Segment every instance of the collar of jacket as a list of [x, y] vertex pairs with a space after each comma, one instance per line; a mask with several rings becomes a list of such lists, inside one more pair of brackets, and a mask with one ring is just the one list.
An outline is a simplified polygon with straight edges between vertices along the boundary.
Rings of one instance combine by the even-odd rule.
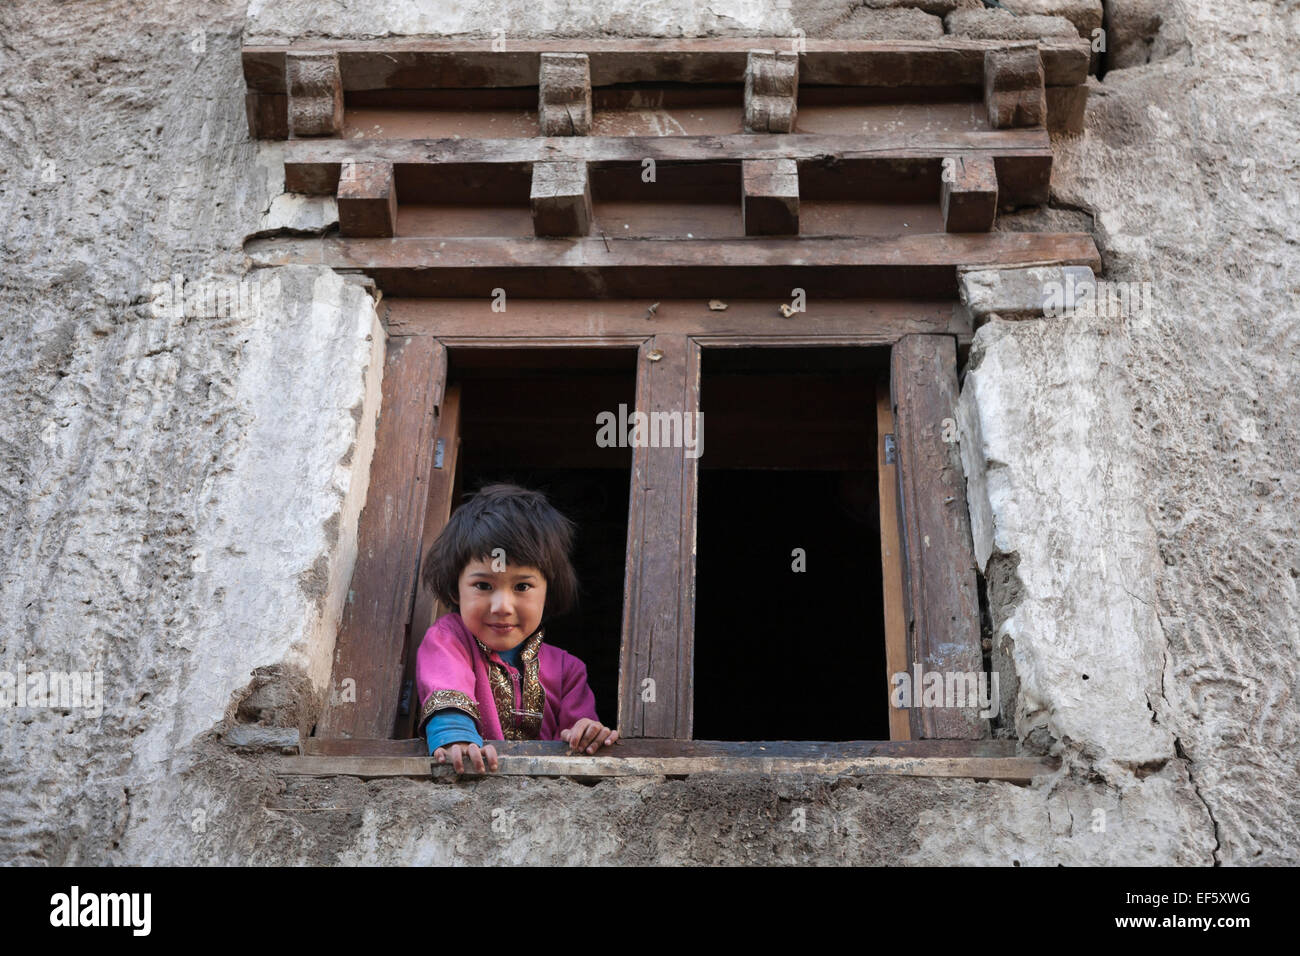
[[[525, 640], [522, 644], [522, 651], [520, 655], [518, 669], [522, 671], [537, 657], [541, 645], [544, 639], [544, 628], [539, 628], [536, 632]], [[488, 661], [502, 667], [506, 666], [504, 661], [495, 650], [489, 648], [471, 632], [476, 643]]]

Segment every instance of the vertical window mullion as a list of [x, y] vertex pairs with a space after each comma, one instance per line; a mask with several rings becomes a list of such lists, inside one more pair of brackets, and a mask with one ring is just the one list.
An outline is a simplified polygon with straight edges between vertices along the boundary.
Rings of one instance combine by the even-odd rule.
[[[619, 685], [619, 727], [626, 737], [691, 738], [693, 716], [693, 651], [697, 459], [686, 455], [685, 447], [661, 447], [644, 441], [633, 446], [622, 649]], [[700, 347], [689, 335], [663, 333], [643, 342], [638, 357], [636, 412], [646, 414], [649, 426], [655, 413], [680, 416], [681, 426], [695, 436], [700, 388]]]

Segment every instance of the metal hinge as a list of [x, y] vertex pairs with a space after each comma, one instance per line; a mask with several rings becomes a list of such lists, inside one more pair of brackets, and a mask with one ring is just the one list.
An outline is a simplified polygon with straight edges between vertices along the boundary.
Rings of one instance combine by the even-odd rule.
[[445, 440], [441, 438], [436, 440], [435, 450], [434, 469], [443, 469], [445, 445]]
[[897, 456], [895, 435], [891, 433], [884, 436], [885, 464], [895, 464], [897, 460]]

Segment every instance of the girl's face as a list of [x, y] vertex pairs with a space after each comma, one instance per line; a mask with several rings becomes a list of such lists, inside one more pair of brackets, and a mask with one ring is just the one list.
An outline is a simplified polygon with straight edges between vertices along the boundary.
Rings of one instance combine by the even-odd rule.
[[528, 638], [539, 626], [545, 604], [547, 584], [542, 572], [534, 567], [510, 565], [503, 571], [493, 571], [491, 563], [476, 558], [465, 566], [459, 578], [459, 604], [461, 617], [468, 628], [486, 647], [499, 652], [512, 649]]

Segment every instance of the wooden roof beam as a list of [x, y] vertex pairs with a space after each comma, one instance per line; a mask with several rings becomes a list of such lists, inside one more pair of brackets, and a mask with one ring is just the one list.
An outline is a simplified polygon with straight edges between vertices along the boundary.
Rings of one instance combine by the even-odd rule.
[[[684, 39], [512, 39], [507, 50], [492, 50], [492, 40], [468, 41], [463, 39], [298, 41], [285, 45], [244, 45], [242, 54], [247, 89], [266, 94], [285, 93], [285, 57], [293, 52], [337, 52], [344, 91], [400, 89], [526, 87], [538, 85], [542, 53], [579, 53], [588, 55], [592, 86], [650, 82], [743, 83], [750, 53], [754, 49], [792, 50], [790, 37]], [[810, 38], [802, 41], [797, 65], [801, 83], [884, 87], [977, 86], [983, 83], [985, 51], [1010, 47], [1011, 41], [947, 37], [931, 41], [889, 41]], [[1071, 86], [1086, 82], [1091, 47], [1085, 38], [1054, 37], [1038, 40], [1048, 86]]]

